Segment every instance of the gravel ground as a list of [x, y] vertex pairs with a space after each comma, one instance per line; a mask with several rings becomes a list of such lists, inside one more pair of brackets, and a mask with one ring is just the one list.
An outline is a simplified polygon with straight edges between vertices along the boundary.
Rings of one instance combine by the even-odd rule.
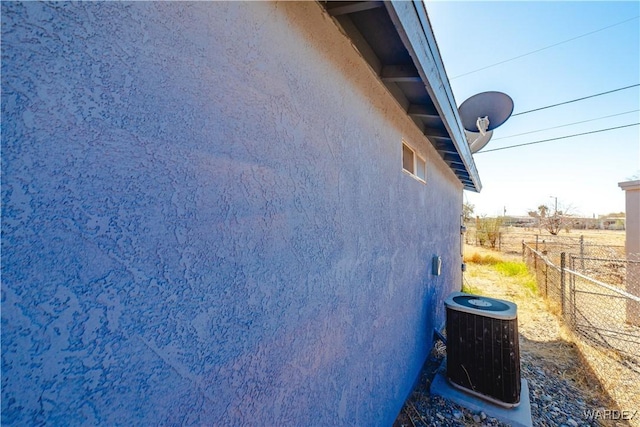
[[[484, 295], [514, 301], [518, 306], [518, 320], [520, 336], [521, 376], [528, 380], [533, 426], [565, 427], [588, 426], [629, 426], [628, 421], [594, 420], [587, 415], [591, 411], [618, 410], [583, 362], [575, 346], [564, 339], [558, 319], [547, 311], [543, 301], [529, 291], [492, 272], [486, 273], [486, 268], [471, 264], [466, 275], [475, 290]], [[440, 368], [447, 349], [438, 341], [424, 365], [417, 385], [394, 423], [394, 427], [445, 426], [508, 426], [503, 423], [482, 413], [474, 412], [429, 393], [429, 387], [436, 373]]]
[[[528, 379], [533, 425], [554, 427], [561, 426], [573, 427], [580, 426], [628, 426], [628, 422], [622, 421], [615, 423], [586, 419], [585, 411], [599, 409], [611, 409], [612, 407], [605, 397], [600, 399], [589, 396], [570, 379], [562, 377], [562, 372], [557, 366], [533, 358], [531, 354], [522, 351], [521, 356], [522, 377]], [[429, 393], [429, 387], [436, 373], [442, 369], [443, 352], [434, 350], [424, 365], [419, 382], [395, 422], [393, 427], [448, 426], [484, 426], [491, 427], [508, 425], [484, 414], [472, 411]]]

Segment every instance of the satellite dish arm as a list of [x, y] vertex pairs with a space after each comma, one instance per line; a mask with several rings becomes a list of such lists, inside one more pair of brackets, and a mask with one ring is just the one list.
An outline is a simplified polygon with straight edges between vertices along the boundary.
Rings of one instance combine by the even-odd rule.
[[482, 136], [486, 135], [490, 122], [488, 116], [484, 116], [486, 117], [478, 117], [476, 124], [478, 130]]

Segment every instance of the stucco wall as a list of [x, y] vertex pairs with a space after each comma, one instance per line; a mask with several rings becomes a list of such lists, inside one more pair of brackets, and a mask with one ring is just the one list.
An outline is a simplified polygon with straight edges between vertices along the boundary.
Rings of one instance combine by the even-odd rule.
[[[441, 300], [460, 284], [459, 218], [463, 188], [318, 4], [245, 2], [39, 3], [2, 2], [2, 425], [127, 425], [186, 424], [219, 425], [389, 425], [401, 408], [431, 344], [432, 328], [445, 320]], [[403, 137], [428, 159], [426, 186], [401, 171], [401, 142]], [[430, 275], [431, 256], [443, 257], [443, 275]]]

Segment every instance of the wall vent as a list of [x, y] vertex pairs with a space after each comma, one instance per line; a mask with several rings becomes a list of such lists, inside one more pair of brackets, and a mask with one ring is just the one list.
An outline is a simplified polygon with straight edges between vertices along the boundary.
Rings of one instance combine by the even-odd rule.
[[454, 292], [445, 300], [447, 340], [447, 376], [451, 384], [455, 387], [504, 407], [514, 407], [519, 405], [521, 386], [519, 344], [517, 322], [517, 306], [512, 302], [458, 292]]

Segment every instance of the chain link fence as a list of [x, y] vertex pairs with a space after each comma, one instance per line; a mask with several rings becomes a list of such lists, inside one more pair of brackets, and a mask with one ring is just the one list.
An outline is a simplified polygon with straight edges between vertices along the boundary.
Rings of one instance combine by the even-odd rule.
[[[576, 245], [564, 242], [561, 253], [556, 250], [559, 246], [538, 242], [537, 249], [535, 243], [521, 242], [523, 260], [536, 277], [539, 292], [546, 298], [550, 306], [561, 315], [565, 322], [579, 339], [582, 353], [593, 357], [596, 362], [590, 363], [602, 381], [612, 383], [607, 388], [622, 405], [640, 405], [640, 320], [640, 254], [627, 259], [618, 255], [617, 248], [605, 250], [585, 244], [583, 240]], [[577, 250], [576, 254], [567, 250]]]
[[640, 408], [640, 254], [626, 255], [624, 246], [617, 243], [624, 240], [624, 235], [614, 235], [594, 232], [574, 235], [568, 232], [561, 235], [540, 234], [537, 229], [516, 227], [503, 227], [490, 235], [486, 231], [468, 227], [465, 236], [465, 243], [497, 250], [507, 254], [520, 254], [536, 278], [539, 293], [544, 296], [550, 308], [560, 316], [571, 331], [582, 356], [611, 396], [622, 410]]

